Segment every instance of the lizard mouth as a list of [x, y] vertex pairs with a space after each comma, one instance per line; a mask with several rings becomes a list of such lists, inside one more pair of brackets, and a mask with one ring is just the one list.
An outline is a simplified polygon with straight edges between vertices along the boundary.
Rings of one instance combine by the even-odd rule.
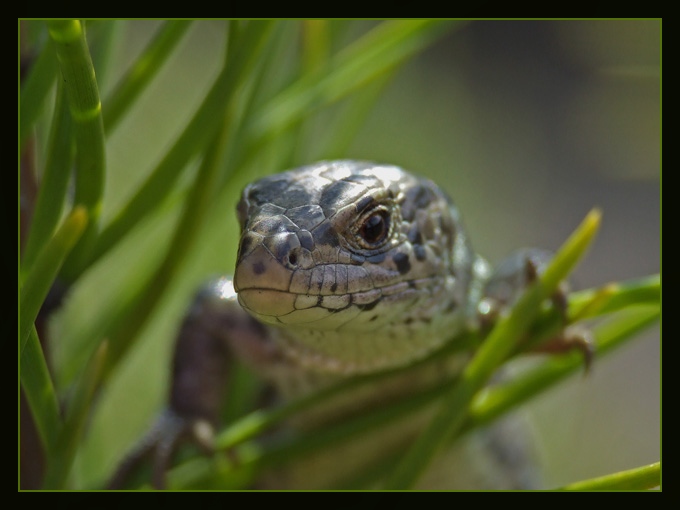
[[240, 305], [261, 320], [271, 324], [281, 325], [292, 324], [305, 324], [316, 329], [335, 329], [362, 314], [366, 314], [371, 323], [380, 317], [370, 312], [379, 311], [379, 306], [383, 301], [390, 302], [411, 298], [416, 299], [420, 293], [418, 289], [431, 284], [431, 278], [410, 282], [403, 282], [363, 292], [325, 295], [299, 294], [268, 288], [254, 288], [242, 289], [237, 293]]
[[441, 278], [429, 277], [409, 280], [397, 272], [393, 272], [394, 279], [384, 277], [378, 282], [365, 267], [343, 263], [311, 265], [305, 268], [282, 263], [264, 245], [258, 245], [239, 260], [234, 277], [234, 285], [240, 305], [261, 322], [279, 326], [298, 325], [310, 329], [333, 330], [337, 329], [366, 331], [376, 328], [388, 321], [393, 321], [403, 307], [414, 303], [424, 296], [432, 294], [441, 284]]

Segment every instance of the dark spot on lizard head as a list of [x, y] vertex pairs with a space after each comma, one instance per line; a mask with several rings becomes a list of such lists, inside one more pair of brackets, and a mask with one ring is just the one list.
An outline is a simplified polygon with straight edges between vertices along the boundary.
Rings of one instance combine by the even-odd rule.
[[287, 176], [277, 175], [264, 178], [249, 186], [244, 191], [243, 196], [253, 205], [261, 205], [267, 203], [274, 203], [275, 199], [282, 197], [291, 185], [290, 180]]
[[420, 244], [414, 244], [413, 247], [414, 253], [418, 261], [422, 261], [426, 259], [427, 257], [427, 253], [424, 247]]
[[334, 227], [329, 221], [325, 221], [315, 228], [312, 234], [315, 246], [336, 246], [338, 242], [338, 235]]
[[253, 270], [254, 274], [260, 275], [264, 273], [266, 271], [266, 267], [264, 263], [260, 261], [253, 263]]
[[286, 208], [292, 208], [304, 205], [308, 205], [314, 203], [315, 195], [303, 187], [297, 186], [293, 186], [284, 192], [285, 193], [276, 197], [272, 197], [271, 202]]
[[418, 244], [422, 244], [422, 235], [420, 231], [419, 225], [415, 223], [411, 225], [407, 237], [410, 243], [415, 245]]
[[332, 215], [339, 205], [343, 205], [352, 201], [361, 193], [365, 192], [365, 187], [357, 184], [340, 180], [327, 185], [323, 190], [320, 197], [319, 204], [328, 218]]
[[415, 186], [407, 190], [405, 194], [405, 199], [402, 206], [402, 215], [405, 221], [411, 222], [415, 217], [416, 211], [420, 209], [425, 209], [429, 206], [431, 202], [437, 198], [433, 190], [425, 184], [421, 185]]
[[405, 253], [396, 253], [392, 258], [400, 274], [406, 274], [411, 268], [411, 264], [409, 259], [409, 255]]
[[357, 307], [363, 311], [369, 311], [373, 309], [378, 304], [379, 300], [377, 300], [370, 303], [356, 305]]
[[375, 203], [375, 199], [371, 196], [367, 195], [358, 200], [356, 207], [357, 211], [361, 212], [362, 211], [366, 209], [371, 205]]
[[330, 287], [331, 292], [335, 292], [336, 290], [338, 285], [337, 282], [334, 282]]

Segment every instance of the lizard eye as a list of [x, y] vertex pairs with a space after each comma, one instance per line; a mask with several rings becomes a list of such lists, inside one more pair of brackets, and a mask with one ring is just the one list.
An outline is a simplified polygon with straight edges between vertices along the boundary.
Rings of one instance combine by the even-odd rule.
[[371, 249], [379, 248], [386, 243], [390, 233], [390, 218], [389, 211], [383, 207], [379, 207], [370, 211], [366, 214], [362, 216], [357, 224], [358, 226], [356, 233], [359, 244], [362, 248]]

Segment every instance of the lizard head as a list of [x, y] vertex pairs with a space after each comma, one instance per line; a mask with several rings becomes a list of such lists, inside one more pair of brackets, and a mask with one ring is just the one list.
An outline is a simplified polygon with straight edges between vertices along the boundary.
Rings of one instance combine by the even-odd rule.
[[[451, 328], [452, 317], [459, 321], [465, 308], [474, 258], [468, 246], [457, 211], [442, 191], [431, 181], [414, 176], [397, 167], [356, 161], [334, 161], [318, 163], [261, 179], [245, 187], [237, 210], [242, 232], [233, 282], [240, 304], [259, 321], [283, 329], [297, 348], [328, 357], [335, 363], [348, 338], [392, 338], [396, 346], [399, 338], [425, 333], [433, 327]], [[407, 362], [408, 355], [393, 355], [387, 365]], [[425, 340], [418, 352], [433, 349]]]

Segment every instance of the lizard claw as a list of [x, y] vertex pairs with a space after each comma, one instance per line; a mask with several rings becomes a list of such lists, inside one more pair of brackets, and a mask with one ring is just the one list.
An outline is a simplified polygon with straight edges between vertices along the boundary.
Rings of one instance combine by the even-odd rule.
[[[534, 249], [523, 249], [514, 253], [501, 263], [485, 286], [484, 295], [478, 308], [478, 314], [482, 331], [488, 331], [496, 321], [501, 312], [509, 307], [514, 303], [525, 288], [535, 282], [551, 257], [550, 252]], [[585, 373], [589, 372], [594, 354], [594, 345], [588, 330], [571, 326], [567, 327], [569, 320], [567, 316], [568, 305], [567, 298], [569, 287], [567, 282], [563, 280], [550, 298], [554, 308], [558, 311], [562, 324], [562, 328], [560, 332], [546, 342], [529, 348], [532, 352], [557, 354], [577, 349], [583, 353]]]
[[179, 444], [186, 440], [192, 441], [208, 454], [213, 451], [214, 428], [205, 420], [198, 419], [194, 420], [185, 418], [178, 415], [171, 410], [167, 410], [161, 414], [148, 432], [124, 459], [107, 485], [107, 489], [113, 490], [122, 489], [130, 476], [147, 458], [152, 457], [152, 469], [151, 480], [153, 488], [161, 490], [166, 488], [166, 473], [169, 468], [174, 454]]

